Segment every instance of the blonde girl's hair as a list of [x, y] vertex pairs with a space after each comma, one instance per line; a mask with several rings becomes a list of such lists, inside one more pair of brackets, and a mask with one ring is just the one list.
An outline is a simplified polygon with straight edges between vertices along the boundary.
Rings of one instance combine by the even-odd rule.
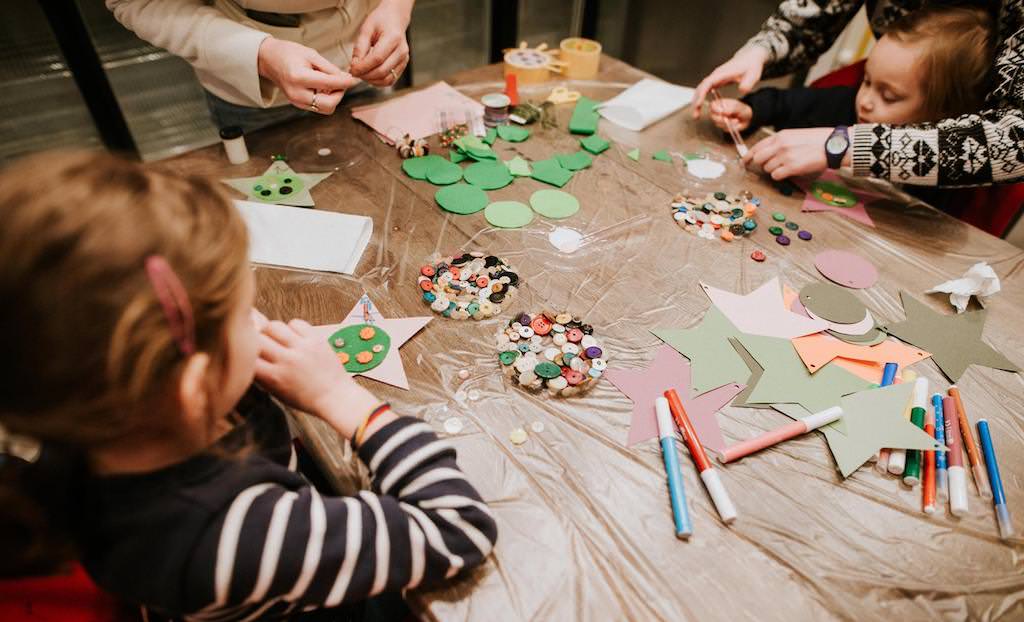
[[[225, 328], [228, 315], [237, 306], [247, 264], [247, 235], [244, 223], [219, 185], [201, 177], [180, 177], [113, 156], [91, 152], [52, 152], [28, 157], [0, 172], [0, 343], [7, 370], [0, 375], [0, 425], [8, 435], [25, 435], [61, 451], [64, 462], [93, 448], [169, 425], [166, 416], [175, 412], [175, 387], [186, 357], [146, 269], [148, 257], [162, 257], [183, 285], [191, 308], [195, 350], [209, 354], [216, 374], [228, 367]], [[4, 497], [18, 497], [10, 475], [0, 474], [0, 521], [18, 523], [16, 516], [44, 517], [40, 509], [9, 505]], [[14, 539], [18, 530], [2, 529]]]
[[925, 50], [921, 59], [921, 76], [925, 97], [925, 113], [927, 120], [935, 121], [980, 110], [984, 102], [995, 52], [994, 20], [990, 12], [976, 6], [926, 5], [890, 25], [884, 34], [906, 44], [925, 43]]

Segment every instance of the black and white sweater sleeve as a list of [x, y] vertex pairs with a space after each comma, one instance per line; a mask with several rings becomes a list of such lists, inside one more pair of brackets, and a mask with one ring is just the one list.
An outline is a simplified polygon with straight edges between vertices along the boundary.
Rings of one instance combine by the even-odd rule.
[[269, 482], [254, 484], [240, 492], [201, 538], [192, 557], [188, 582], [197, 607], [190, 619], [215, 619], [278, 614], [333, 607], [362, 600], [385, 591], [397, 591], [454, 576], [461, 570], [478, 565], [489, 555], [496, 538], [496, 525], [491, 512], [457, 466], [455, 450], [447, 441], [439, 440], [427, 424], [411, 418], [401, 418], [375, 433], [358, 451], [371, 472], [373, 489], [352, 497], [323, 497], [311, 486], [293, 487]]

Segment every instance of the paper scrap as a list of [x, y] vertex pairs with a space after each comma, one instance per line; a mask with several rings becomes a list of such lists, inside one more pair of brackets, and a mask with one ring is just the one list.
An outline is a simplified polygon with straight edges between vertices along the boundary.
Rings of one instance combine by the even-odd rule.
[[740, 335], [736, 337], [763, 368], [764, 372], [747, 399], [753, 403], [798, 403], [814, 413], [838, 405], [842, 396], [868, 388], [870, 383], [838, 367], [829, 365], [813, 374], [809, 372], [788, 339], [749, 335]]
[[598, 108], [601, 116], [620, 126], [633, 131], [640, 131], [688, 105], [693, 99], [694, 89], [675, 85], [659, 80], [645, 78], [639, 81], [615, 97], [607, 101]]
[[648, 367], [640, 369], [607, 369], [604, 376], [634, 402], [627, 447], [657, 437], [658, 433], [654, 407], [655, 399], [662, 396], [665, 390], [675, 389], [682, 399], [687, 414], [692, 422], [703, 445], [718, 452], [726, 445], [716, 418], [717, 413], [735, 397], [743, 387], [738, 384], [732, 383], [690, 398], [690, 363], [669, 345], [662, 345], [655, 352], [654, 359]]
[[638, 161], [640, 156], [640, 152], [639, 148], [634, 148], [634, 149], [628, 152], [627, 155], [629, 158], [635, 161]]
[[249, 234], [249, 254], [252, 262], [277, 266], [351, 274], [353, 273], [372, 235], [373, 221], [368, 217], [318, 210], [236, 200], [234, 203], [245, 221]]
[[933, 360], [952, 382], [957, 382], [971, 363], [1018, 373], [1020, 368], [983, 341], [982, 336], [987, 311], [983, 310], [947, 315], [935, 312], [903, 290], [900, 294], [907, 320], [887, 325], [882, 330], [912, 345], [931, 352]]
[[443, 81], [420, 90], [398, 96], [383, 102], [352, 108], [352, 117], [369, 125], [377, 133], [393, 144], [408, 134], [413, 140], [427, 137], [441, 132], [443, 120], [450, 126], [464, 123], [472, 127], [476, 119], [483, 117], [483, 105], [461, 93]]
[[506, 162], [506, 164], [511, 174], [518, 177], [520, 176], [527, 177], [531, 175], [531, 169], [528, 161], [520, 156], [517, 156]]
[[586, 97], [581, 96], [577, 101], [572, 114], [569, 124], [569, 131], [574, 134], [579, 134], [590, 135], [595, 133], [598, 126], [599, 116], [596, 108], [599, 103]]
[[878, 269], [866, 259], [855, 253], [833, 249], [829, 249], [815, 256], [815, 266], [820, 273], [834, 283], [851, 288], [860, 289], [870, 287], [878, 281]]
[[711, 307], [705, 313], [699, 324], [692, 328], [684, 329], [654, 328], [651, 332], [690, 360], [692, 371], [691, 393], [701, 393], [728, 384], [745, 384], [750, 375], [750, 370], [729, 343], [729, 337], [737, 337], [742, 333], [715, 307]]
[[827, 327], [827, 322], [804, 317], [791, 312], [785, 305], [779, 280], [776, 276], [748, 294], [742, 295], [715, 288], [701, 282], [701, 287], [715, 305], [739, 331], [748, 334], [789, 339], [800, 336], [819, 332]]
[[852, 373], [870, 382], [879, 383], [885, 362], [896, 362], [901, 370], [928, 357], [930, 353], [917, 348], [907, 346], [895, 340], [890, 339], [873, 346], [864, 346], [848, 343], [826, 334], [815, 334], [792, 339], [795, 349], [809, 371], [813, 373], [824, 367], [833, 360]]
[[977, 296], [980, 302], [984, 302], [985, 298], [999, 292], [1001, 288], [999, 277], [992, 268], [985, 262], [978, 262], [963, 274], [962, 278], [946, 281], [926, 291], [925, 293], [948, 293], [950, 302], [957, 310], [957, 313], [963, 313], [966, 309], [971, 296]]
[[342, 327], [354, 324], [366, 323], [378, 326], [387, 333], [391, 340], [391, 346], [383, 362], [372, 369], [352, 375], [359, 375], [404, 389], [410, 389], [399, 351], [402, 346], [433, 319], [428, 316], [401, 318], [384, 318], [365, 292], [352, 309], [340, 323], [313, 327], [313, 330], [325, 340]]

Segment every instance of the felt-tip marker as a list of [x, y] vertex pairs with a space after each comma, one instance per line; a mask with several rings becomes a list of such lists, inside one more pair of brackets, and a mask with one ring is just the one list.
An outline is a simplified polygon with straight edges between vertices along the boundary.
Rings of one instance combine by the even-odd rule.
[[686, 503], [685, 489], [679, 463], [671, 413], [668, 401], [663, 396], [655, 399], [656, 417], [660, 441], [667, 477], [676, 534], [679, 539], [688, 539], [692, 534], [692, 527]]
[[[911, 422], [916, 426], [923, 429], [927, 402], [928, 380], [923, 377], [918, 377], [915, 381], [913, 395], [913, 405], [911, 409]], [[903, 483], [908, 486], [913, 487], [919, 483], [921, 472], [921, 451], [912, 449], [905, 452], [906, 460], [904, 469], [902, 473]]]
[[[926, 450], [922, 452], [922, 459], [923, 463], [922, 468], [922, 508], [925, 514], [934, 514], [936, 508], [935, 467], [935, 457], [937, 452], [933, 450]], [[934, 413], [926, 411], [924, 423], [924, 432], [934, 438], [935, 424]]]
[[[879, 386], [884, 387], [892, 385], [895, 381], [895, 377], [898, 370], [898, 364], [894, 362], [889, 362], [884, 364], [882, 380]], [[889, 472], [889, 464], [891, 452], [891, 448], [882, 448], [877, 455], [876, 462], [876, 469], [883, 474]]]
[[668, 401], [673, 416], [682, 434], [702, 480], [709, 493], [722, 521], [727, 524], [733, 523], [737, 516], [737, 512], [717, 472], [710, 462], [695, 430], [687, 415], [677, 392], [673, 388], [664, 392], [664, 396]]
[[992, 492], [989, 485], [989, 481], [984, 472], [983, 460], [979, 457], [967, 415], [959, 389], [955, 384], [948, 389], [948, 393], [954, 400], [956, 405], [961, 428], [961, 432], [965, 450], [967, 454], [973, 477], [980, 495], [987, 499], [992, 497]]
[[963, 464], [962, 444], [955, 402], [952, 397], [944, 397], [943, 402], [943, 408], [946, 437], [946, 445], [949, 449], [947, 462], [948, 466], [949, 493], [950, 509], [952, 514], [959, 517], [967, 514], [968, 508], [966, 474]]
[[[944, 503], [948, 498], [949, 493], [947, 467], [947, 455], [945, 451], [939, 450], [935, 450], [936, 476], [936, 497], [938, 501]], [[944, 425], [945, 427], [945, 420], [943, 410], [943, 399], [941, 394], [936, 393], [932, 395], [932, 402], [935, 420], [935, 428], [934, 435], [936, 442], [942, 445], [946, 444]]]
[[1009, 539], [1014, 535], [1014, 531], [1009, 510], [1007, 505], [998, 465], [992, 442], [988, 421], [984, 419], [980, 419], [977, 424], [978, 432], [990, 485], [1001, 539]]
[[768, 447], [819, 428], [836, 421], [842, 417], [843, 413], [841, 407], [835, 406], [792, 422], [753, 438], [728, 447], [718, 454], [721, 463], [729, 463]]

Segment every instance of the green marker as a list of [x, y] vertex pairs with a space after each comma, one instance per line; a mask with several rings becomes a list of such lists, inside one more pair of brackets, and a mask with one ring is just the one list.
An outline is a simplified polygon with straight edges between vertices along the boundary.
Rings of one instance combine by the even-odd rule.
[[[913, 397], [913, 406], [911, 410], [911, 422], [923, 431], [928, 388], [928, 379], [919, 376], [915, 382]], [[915, 486], [920, 482], [922, 454], [920, 450], [907, 450], [905, 467], [902, 474], [904, 484], [911, 487]]]

